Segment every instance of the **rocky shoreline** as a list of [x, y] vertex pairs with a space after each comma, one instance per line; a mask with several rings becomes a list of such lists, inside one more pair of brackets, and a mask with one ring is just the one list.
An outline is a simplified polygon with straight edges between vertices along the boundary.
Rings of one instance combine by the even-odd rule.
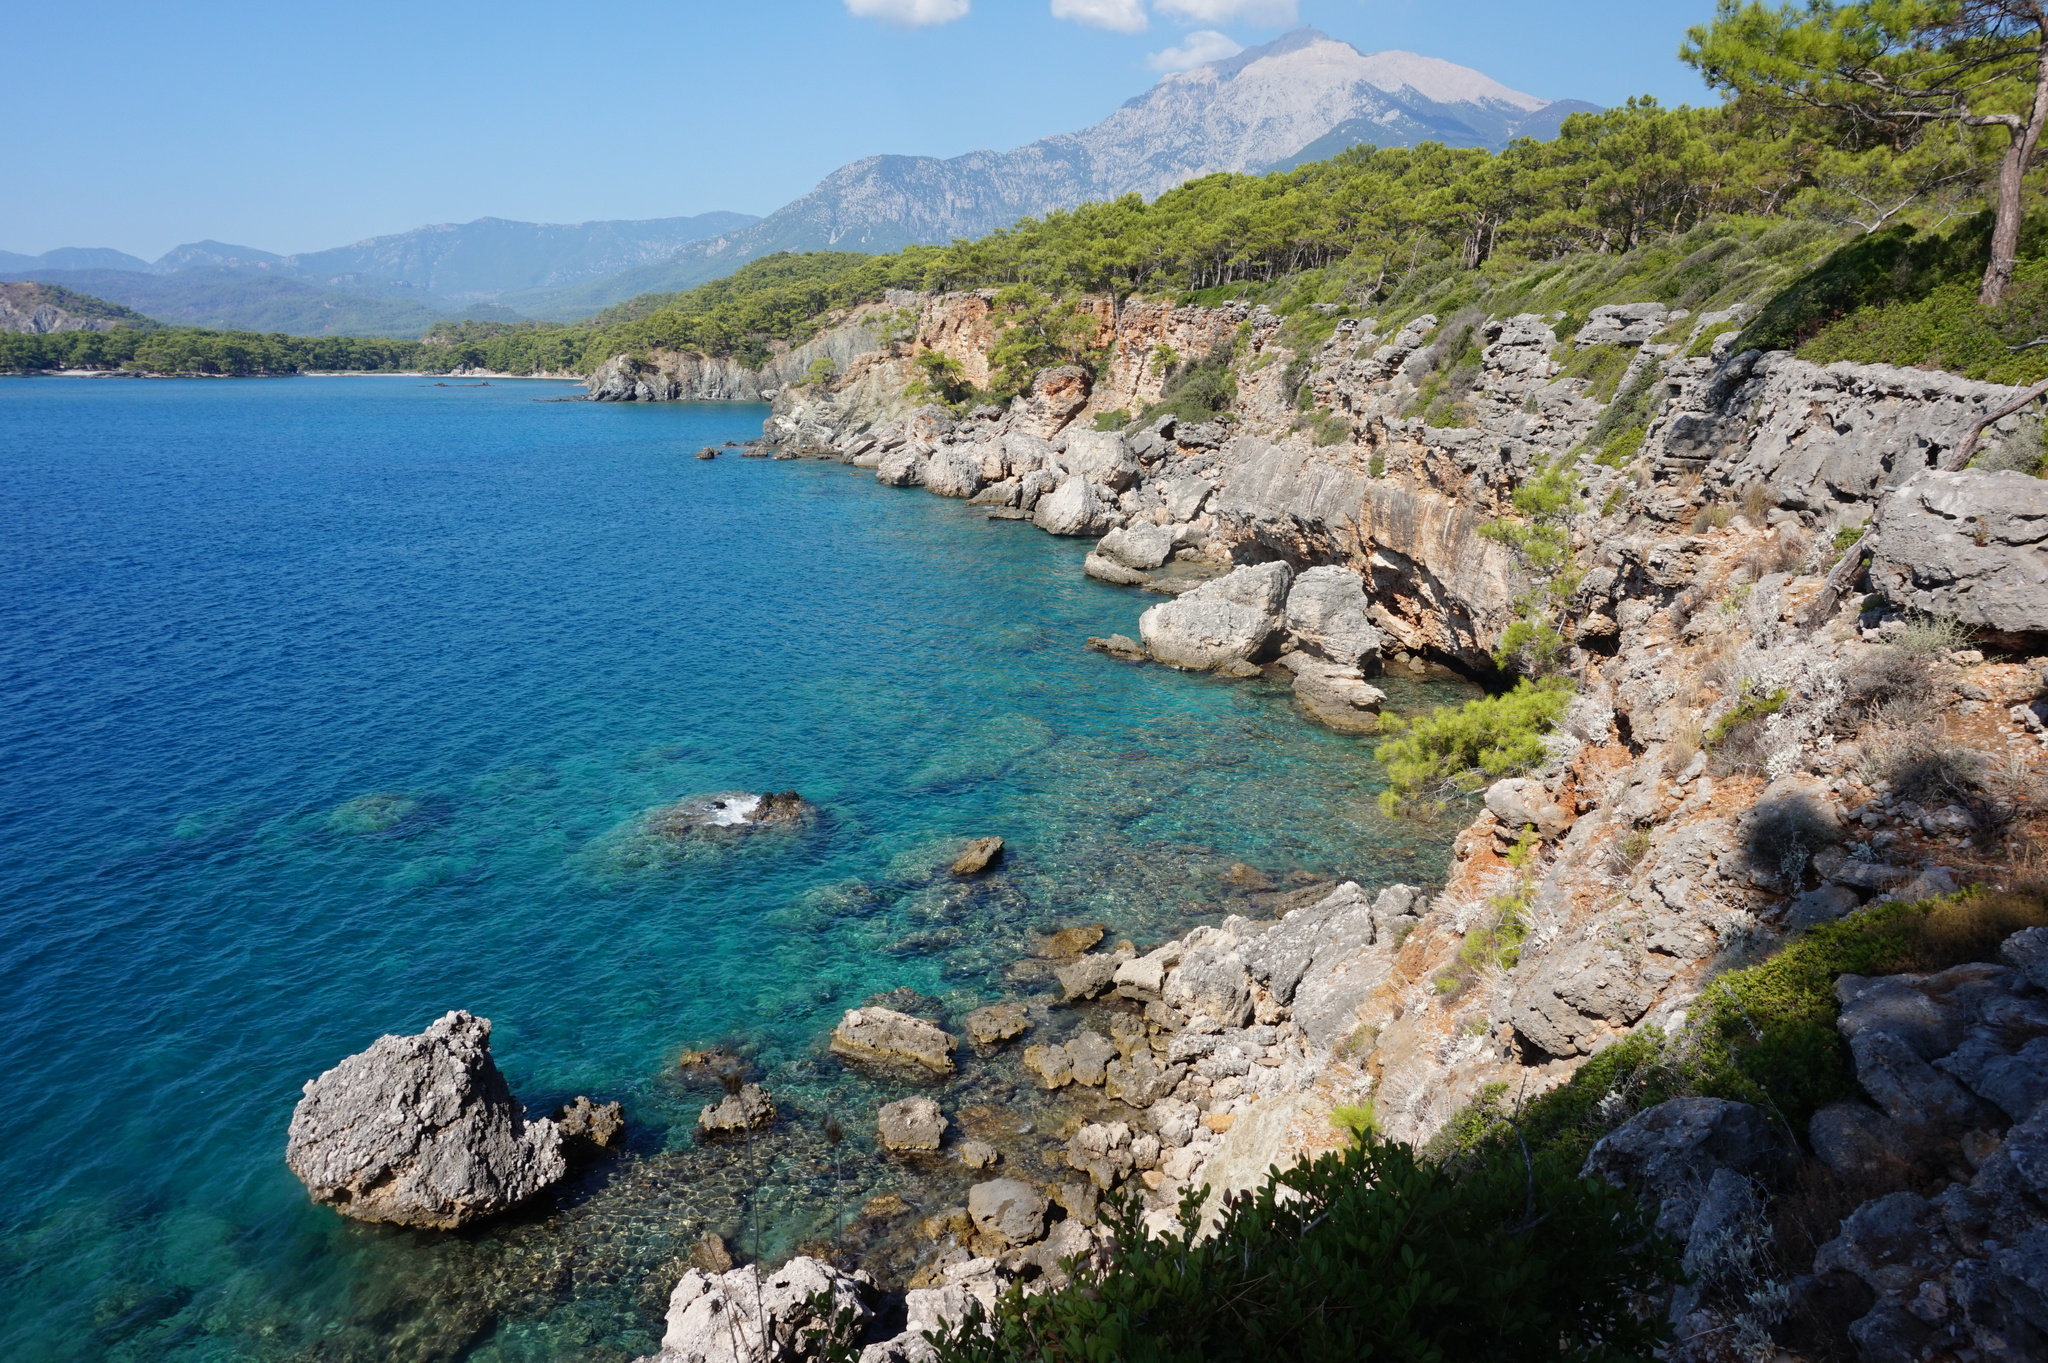
[[[1549, 1093], [1606, 1050], [1638, 1034], [1685, 1038], [1708, 982], [1863, 908], [2013, 882], [2030, 866], [2048, 802], [2048, 484], [2024, 474], [2039, 426], [2006, 417], [1971, 470], [1943, 467], [1965, 432], [2016, 391], [1930, 372], [1731, 353], [1738, 317], [1635, 302], [1598, 309], [1568, 338], [1544, 315], [1476, 320], [1483, 358], [1451, 426], [1430, 425], [1413, 404], [1455, 341], [1429, 316], [1388, 328], [1357, 318], [1298, 354], [1282, 319], [1260, 308], [1105, 307], [1102, 372], [1050, 369], [1010, 405], [955, 414], [903, 398], [917, 350], [938, 350], [986, 380], [989, 295], [890, 299], [918, 317], [912, 339], [882, 346], [866, 313], [811, 343], [835, 368], [825, 383], [713, 374], [659, 354], [591, 381], [597, 399], [759, 395], [775, 403], [758, 455], [831, 459], [1049, 533], [1094, 539], [1088, 574], [1159, 594], [1134, 639], [1089, 640], [1112, 658], [1289, 682], [1306, 717], [1344, 732], [1374, 732], [1385, 701], [1375, 675], [1436, 667], [1494, 679], [1496, 649], [1537, 591], [1553, 591], [1571, 702], [1536, 763], [1487, 786], [1439, 887], [1316, 885], [1149, 947], [1074, 937], [1015, 978], [1020, 996], [962, 1019], [977, 1069], [1048, 1106], [1007, 1125], [945, 1101], [961, 1042], [932, 1008], [886, 996], [847, 1013], [829, 1045], [844, 1064], [891, 1067], [941, 1087], [861, 1117], [902, 1160], [931, 1160], [966, 1197], [945, 1207], [877, 1207], [871, 1220], [916, 1228], [817, 1248], [764, 1278], [756, 1265], [686, 1273], [672, 1296], [662, 1358], [803, 1356], [796, 1344], [731, 1343], [735, 1304], [834, 1293], [864, 1322], [870, 1362], [920, 1356], [919, 1332], [1016, 1282], [1057, 1283], [1064, 1260], [1099, 1252], [1098, 1198], [1120, 1188], [1143, 1197], [1147, 1228], [1168, 1233], [1182, 1192], [1209, 1185], [1208, 1213], [1273, 1167], [1343, 1144], [1363, 1112], [1384, 1136], [1422, 1146], [1464, 1110]], [[2048, 1231], [2048, 1188], [2027, 1182], [2048, 1092], [2048, 1017], [2025, 933], [1996, 961], [1931, 976], [1842, 983], [1842, 1022], [1867, 1102], [1828, 1106], [1797, 1132], [1726, 1099], [1686, 1098], [1639, 1109], [1619, 1091], [1589, 1168], [1655, 1198], [1700, 1282], [1670, 1303], [1682, 1357], [1708, 1359], [1734, 1338], [1805, 1352], [1792, 1322], [1824, 1319], [1868, 1359], [1961, 1348], [2017, 1359], [2048, 1333], [2025, 1291]], [[1804, 1261], [1774, 1277], [1730, 1247], [1792, 1203], [1790, 1169], [1863, 1190]], [[1238, 394], [1227, 420], [1095, 426], [1097, 415], [1141, 410], [1162, 393], [1156, 348], [1196, 358], [1229, 340]], [[1563, 471], [1576, 491], [1554, 514], [1570, 570], [1533, 568], [1499, 527], [1528, 523], [1526, 488]], [[1867, 989], [1933, 1012], [1917, 1033], [1872, 1020]], [[1599, 424], [1623, 398], [1638, 405], [1640, 440], [1617, 458]], [[1579, 356], [1612, 357], [1611, 402], [1563, 370]], [[752, 1330], [802, 1329], [796, 1315], [756, 1310]], [[1882, 1234], [1906, 1235], [1914, 1274], [1900, 1275]], [[844, 1266], [889, 1244], [872, 1277]]]

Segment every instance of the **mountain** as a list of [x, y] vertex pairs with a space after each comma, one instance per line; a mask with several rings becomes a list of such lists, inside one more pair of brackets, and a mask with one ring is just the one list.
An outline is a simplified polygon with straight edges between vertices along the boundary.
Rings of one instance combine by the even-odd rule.
[[686, 244], [742, 229], [760, 220], [752, 215], [718, 211], [691, 217], [638, 221], [603, 221], [574, 224], [533, 224], [486, 217], [467, 224], [422, 227], [409, 232], [365, 240], [346, 247], [290, 257], [288, 263], [294, 270], [318, 276], [352, 275], [392, 280], [465, 302], [557, 288], [619, 273], [639, 265], [668, 258]]
[[47, 333], [76, 330], [106, 331], [123, 326], [151, 328], [157, 325], [153, 320], [123, 306], [53, 285], [31, 282], [0, 282], [0, 332]]
[[1366, 141], [1389, 147], [1428, 141], [1498, 149], [1519, 135], [1552, 136], [1565, 114], [1598, 106], [1529, 96], [1455, 63], [1399, 51], [1368, 54], [1308, 27], [1273, 42], [1166, 78], [1092, 128], [1048, 138], [1007, 152], [979, 151], [948, 159], [897, 155], [871, 156], [838, 169], [810, 192], [749, 227], [684, 247], [672, 258], [537, 300], [528, 309], [540, 316], [573, 317], [639, 293], [689, 288], [775, 251], [836, 249], [880, 252], [986, 234], [1026, 217], [1136, 192], [1150, 198], [1204, 174], [1285, 168]]
[[80, 270], [101, 269], [124, 270], [149, 270], [148, 262], [111, 248], [61, 248], [33, 256], [0, 250], [0, 272], [16, 274], [40, 270]]
[[438, 320], [471, 319], [517, 321], [523, 316], [507, 298], [543, 298], [553, 291], [668, 258], [688, 243], [743, 228], [759, 220], [750, 215], [718, 211], [686, 218], [537, 225], [487, 217], [470, 223], [433, 225], [323, 251], [289, 256], [210, 240], [178, 246], [153, 263], [113, 250], [66, 248], [34, 256], [0, 252], [0, 277], [44, 283], [102, 297], [177, 324], [310, 335], [417, 336]]

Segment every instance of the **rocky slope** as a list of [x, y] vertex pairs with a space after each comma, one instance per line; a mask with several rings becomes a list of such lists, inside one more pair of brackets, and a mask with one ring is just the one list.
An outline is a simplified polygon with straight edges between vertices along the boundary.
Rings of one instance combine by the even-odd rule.
[[808, 193], [753, 225], [682, 249], [671, 260], [634, 271], [582, 297], [592, 308], [642, 292], [688, 288], [778, 251], [831, 249], [882, 252], [998, 231], [1023, 218], [1136, 192], [1150, 198], [1197, 177], [1219, 172], [1260, 172], [1334, 154], [1361, 141], [1403, 147], [1430, 140], [1457, 146], [1503, 147], [1516, 136], [1553, 137], [1565, 113], [1596, 107], [1576, 101], [1554, 102], [1512, 90], [1471, 69], [1405, 52], [1364, 53], [1312, 29], [1301, 29], [1269, 44], [1165, 78], [1091, 128], [1047, 138], [1006, 152], [974, 151], [951, 159], [890, 154], [863, 158], [835, 171]]
[[122, 326], [151, 325], [150, 319], [127, 307], [51, 285], [28, 282], [0, 282], [0, 331], [44, 333], [74, 330], [106, 331]]
[[[980, 382], [991, 342], [986, 294], [919, 298], [914, 339], [849, 355], [830, 382], [780, 386], [764, 438], [783, 455], [826, 455], [1053, 533], [1097, 538], [1088, 572], [1163, 593], [1135, 640], [1095, 641], [1116, 657], [1238, 676], [1284, 665], [1309, 718], [1360, 732], [1377, 723], [1376, 668], [1444, 665], [1490, 677], [1504, 632], [1549, 590], [1575, 695], [1541, 762], [1486, 789], [1439, 888], [1343, 886], [1275, 921], [1230, 920], [1163, 944], [1091, 952], [1060, 972], [1065, 1004], [1092, 1012], [1080, 1037], [1023, 1058], [1046, 1084], [1098, 1084], [1126, 1115], [1071, 1132], [1064, 1158], [1097, 1189], [1140, 1184], [1161, 1230], [1184, 1187], [1249, 1188], [1272, 1166], [1341, 1142], [1336, 1109], [1370, 1104], [1383, 1134], [1420, 1145], [1475, 1100], [1528, 1101], [1640, 1027], [1683, 1037], [1703, 984], [1865, 904], [2010, 882], [2047, 808], [2048, 483], [2017, 471], [2039, 456], [2039, 426], [2007, 417], [1976, 468], [1943, 467], [1972, 425], [2017, 391], [1934, 372], [1731, 353], [1736, 317], [1617, 302], [1562, 339], [1547, 316], [1486, 319], [1481, 364], [1448, 427], [1418, 416], [1417, 392], [1438, 373], [1436, 318], [1344, 321], [1328, 340], [1297, 354], [1282, 319], [1257, 308], [1101, 307], [1102, 374], [1050, 369], [1013, 403], [956, 416], [902, 397], [916, 349], [943, 350]], [[1870, 1105], [1816, 1120], [1773, 1155], [1839, 1170], [1894, 1147], [1921, 1182], [1853, 1213], [1799, 1282], [1752, 1280], [1741, 1296], [1733, 1225], [1770, 1216], [1763, 1158], [1684, 1157], [1685, 1187], [1622, 1148], [1723, 1149], [1711, 1131], [1763, 1119], [1718, 1108], [1644, 1112], [1592, 1168], [1674, 1202], [1669, 1227], [1722, 1276], [1672, 1304], [1691, 1358], [1710, 1358], [1730, 1340], [1828, 1314], [1868, 1358], [1923, 1357], [1923, 1347], [2023, 1358], [2041, 1337], [2036, 1245], [2048, 1241], [2032, 1172], [2035, 1103], [2048, 1094], [2048, 1041], [2033, 1043], [2040, 982], [2015, 965], [1898, 984], [1944, 1017], [1960, 984], [1991, 979], [2012, 1001], [1959, 1000], [1936, 1040], [1851, 1041]], [[1199, 357], [1229, 339], [1238, 388], [1228, 421], [1093, 430], [1096, 413], [1139, 410], [1161, 395], [1156, 346]], [[963, 1225], [939, 1234], [920, 1290], [986, 1294], [1029, 1268], [1018, 1242]], [[1529, 523], [1516, 494], [1563, 473], [1580, 489], [1554, 513], [1569, 565], [1540, 572], [1501, 529]], [[1611, 390], [1641, 425], [1640, 443], [1610, 441], [1592, 381], [1559, 373], [1581, 356], [1623, 371]], [[1847, 994], [1844, 1030], [1884, 1031]], [[1887, 1235], [1913, 1243], [1913, 1274], [1901, 1278]], [[1920, 1072], [1938, 1060], [1955, 1074], [1951, 1096]]]

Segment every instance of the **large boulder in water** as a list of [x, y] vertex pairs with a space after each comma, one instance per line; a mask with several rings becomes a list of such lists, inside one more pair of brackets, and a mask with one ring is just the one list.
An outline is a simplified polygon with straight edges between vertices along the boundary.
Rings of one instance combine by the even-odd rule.
[[1350, 667], [1377, 668], [1382, 642], [1380, 631], [1369, 622], [1362, 575], [1354, 570], [1336, 565], [1308, 569], [1294, 578], [1285, 602], [1285, 624], [1304, 648], [1332, 662]]
[[1143, 613], [1139, 630], [1149, 652], [1157, 661], [1188, 670], [1204, 670], [1247, 663], [1264, 653], [1281, 628], [1291, 571], [1286, 564], [1277, 562], [1237, 569]]
[[285, 1160], [315, 1199], [355, 1219], [445, 1230], [506, 1210], [559, 1180], [567, 1170], [560, 1130], [550, 1119], [527, 1120], [489, 1054], [490, 1022], [457, 1009], [414, 1036], [387, 1035], [307, 1084], [291, 1120]]

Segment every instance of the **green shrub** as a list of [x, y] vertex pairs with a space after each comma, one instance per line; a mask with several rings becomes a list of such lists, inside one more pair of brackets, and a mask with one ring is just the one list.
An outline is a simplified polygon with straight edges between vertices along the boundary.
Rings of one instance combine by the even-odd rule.
[[1587, 396], [1602, 403], [1611, 402], [1637, 352], [1631, 347], [1610, 344], [1588, 345], [1575, 352], [1559, 371], [1558, 379], [1581, 378], [1589, 381]]
[[1558, 678], [1534, 682], [1525, 679], [1504, 695], [1479, 698], [1458, 707], [1437, 707], [1426, 717], [1404, 719], [1396, 714], [1382, 717], [1382, 729], [1400, 735], [1374, 749], [1376, 757], [1387, 767], [1390, 786], [1380, 797], [1383, 808], [1392, 814], [1406, 808], [1437, 806], [1454, 791], [1472, 792], [1489, 781], [1535, 765], [1545, 754], [1544, 737], [1555, 728], [1573, 696], [1568, 682]]
[[1646, 1300], [1679, 1277], [1676, 1247], [1651, 1231], [1648, 1214], [1631, 1195], [1597, 1180], [1580, 1180], [1572, 1160], [1545, 1152], [1526, 1159], [1518, 1148], [1489, 1149], [1451, 1166], [1422, 1161], [1410, 1148], [1365, 1135], [1347, 1148], [1280, 1173], [1254, 1195], [1231, 1200], [1213, 1237], [1195, 1242], [1202, 1189], [1183, 1199], [1181, 1234], [1148, 1239], [1135, 1198], [1108, 1216], [1119, 1249], [1106, 1269], [1081, 1271], [1069, 1287], [1028, 1298], [1020, 1285], [999, 1301], [986, 1330], [980, 1308], [935, 1338], [945, 1363], [1009, 1363], [1013, 1360], [1118, 1360], [1122, 1363], [1338, 1363], [1493, 1363], [1516, 1358], [1608, 1363], [1647, 1359], [1670, 1335]]
[[1892, 642], [1907, 653], [1919, 656], [1941, 656], [1970, 647], [1972, 639], [1969, 629], [1953, 618], [1916, 613], [1908, 616], [1902, 629], [1892, 636]]
[[1737, 329], [1738, 324], [1732, 321], [1723, 321], [1712, 325], [1704, 329], [1685, 352], [1685, 358], [1700, 358], [1711, 354], [1714, 343], [1720, 336]]
[[1580, 1161], [1596, 1140], [1631, 1114], [1672, 1097], [1701, 1095], [1754, 1103], [1767, 1109], [1792, 1133], [1803, 1133], [1813, 1112], [1833, 1101], [1861, 1097], [1848, 1047], [1838, 1032], [1835, 981], [1843, 974], [1929, 973], [1970, 961], [1992, 960], [2005, 937], [2026, 927], [2048, 925], [2048, 893], [1978, 891], [1913, 903], [1875, 903], [1835, 923], [1817, 926], [1760, 964], [1722, 974], [1700, 993], [1685, 1032], [1670, 1038], [1654, 1026], [1640, 1029], [1586, 1062], [1566, 1085], [1534, 1099], [1509, 1123], [1504, 1090], [1482, 1094], [1451, 1121], [1430, 1149], [1438, 1158], [1455, 1158], [1471, 1151], [1512, 1146], [1517, 1133], [1533, 1147]]
[[1101, 432], [1120, 430], [1130, 424], [1130, 413], [1122, 408], [1097, 414], [1094, 420], [1094, 430]]

